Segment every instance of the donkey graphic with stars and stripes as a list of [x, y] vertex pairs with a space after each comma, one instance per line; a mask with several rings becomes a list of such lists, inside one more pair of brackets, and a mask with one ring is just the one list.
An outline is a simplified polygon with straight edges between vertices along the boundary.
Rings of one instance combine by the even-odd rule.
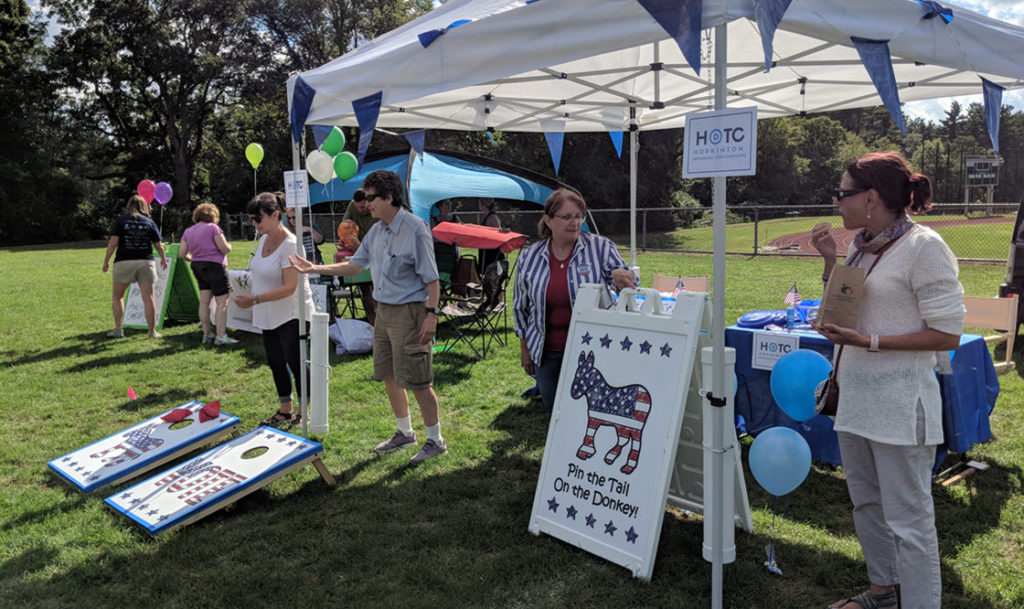
[[619, 470], [627, 475], [635, 470], [640, 453], [643, 429], [651, 408], [651, 396], [646, 388], [638, 384], [615, 387], [606, 382], [600, 371], [594, 367], [595, 357], [593, 351], [580, 354], [577, 369], [571, 385], [571, 396], [575, 399], [586, 396], [588, 412], [588, 425], [583, 442], [577, 451], [577, 457], [584, 461], [595, 454], [594, 439], [597, 429], [606, 425], [614, 427], [617, 434], [617, 444], [605, 454], [604, 461], [610, 465], [617, 459], [627, 442], [631, 441], [626, 463]]
[[[102, 458], [105, 467], [113, 467], [137, 458], [141, 455], [162, 445], [164, 440], [151, 437], [151, 433], [159, 426], [155, 423], [151, 423], [128, 432], [118, 444], [100, 452], [91, 454], [89, 458], [96, 459]], [[106, 456], [115, 451], [121, 451], [112, 455]]]

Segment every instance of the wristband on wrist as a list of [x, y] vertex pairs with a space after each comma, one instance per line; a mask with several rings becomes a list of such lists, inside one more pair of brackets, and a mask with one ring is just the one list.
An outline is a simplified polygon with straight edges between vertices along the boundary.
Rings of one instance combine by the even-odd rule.
[[879, 336], [876, 334], [872, 334], [870, 337], [870, 342], [867, 351], [872, 352], [880, 352], [879, 345]]
[[829, 275], [824, 273], [823, 273], [821, 277], [823, 282], [826, 283], [827, 283], [829, 279]]
[[254, 302], [253, 304], [255, 305], [260, 303], [260, 300], [258, 295], [254, 294]]

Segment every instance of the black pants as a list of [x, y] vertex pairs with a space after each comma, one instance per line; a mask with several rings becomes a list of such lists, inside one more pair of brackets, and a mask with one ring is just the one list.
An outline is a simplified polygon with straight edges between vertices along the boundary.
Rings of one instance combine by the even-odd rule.
[[[292, 400], [292, 380], [294, 376], [294, 387], [298, 388], [300, 383], [299, 324], [299, 319], [293, 319], [275, 328], [261, 331], [268, 364], [271, 370], [276, 389], [281, 402], [287, 402]], [[309, 375], [307, 371], [306, 395], [308, 401], [309, 391]], [[309, 323], [306, 322], [306, 333], [309, 333]]]

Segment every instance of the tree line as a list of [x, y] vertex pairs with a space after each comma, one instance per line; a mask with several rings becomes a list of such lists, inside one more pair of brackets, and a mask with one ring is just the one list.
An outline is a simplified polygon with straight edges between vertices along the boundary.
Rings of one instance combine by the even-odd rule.
[[[6, 145], [0, 148], [0, 244], [49, 243], [104, 238], [112, 221], [142, 178], [169, 182], [176, 194], [165, 208], [164, 231], [181, 233], [196, 203], [214, 201], [226, 214], [241, 211], [253, 193], [253, 174], [243, 152], [248, 143], [260, 142], [266, 153], [256, 177], [259, 190], [279, 190], [282, 173], [292, 165], [285, 85], [288, 74], [316, 67], [432, 9], [428, 0], [43, 0], [44, 11], [33, 13], [24, 0], [0, 0], [0, 137]], [[982, 106], [953, 104], [940, 123], [909, 118], [904, 139], [883, 107], [849, 110], [822, 115], [766, 119], [758, 123], [758, 175], [728, 180], [728, 202], [745, 206], [826, 204], [846, 161], [870, 149], [897, 149], [935, 182], [938, 201], [963, 202], [963, 157], [991, 153]], [[628, 141], [618, 158], [607, 133], [569, 133], [565, 139], [559, 179], [579, 189], [593, 208], [625, 208], [629, 201]], [[640, 133], [638, 203], [645, 207], [693, 207], [711, 203], [710, 182], [681, 179], [681, 129]], [[426, 145], [498, 158], [547, 175], [554, 171], [542, 133], [428, 132]], [[1024, 113], [1003, 106], [1000, 141], [1003, 164], [995, 200], [1018, 202], [1024, 189]], [[408, 148], [403, 137], [377, 133], [369, 152]], [[56, 18], [61, 31], [47, 39], [47, 14]], [[345, 129], [350, 142], [358, 140], [357, 130]]]

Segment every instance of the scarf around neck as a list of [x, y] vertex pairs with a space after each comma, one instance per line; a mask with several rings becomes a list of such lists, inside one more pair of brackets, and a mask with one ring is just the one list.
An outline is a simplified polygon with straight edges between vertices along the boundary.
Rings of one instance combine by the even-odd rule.
[[896, 219], [892, 224], [872, 238], [866, 229], [863, 229], [856, 234], [854, 238], [854, 245], [856, 249], [855, 258], [865, 253], [876, 253], [889, 243], [896, 240], [913, 227], [914, 221], [904, 212], [901, 216]]

